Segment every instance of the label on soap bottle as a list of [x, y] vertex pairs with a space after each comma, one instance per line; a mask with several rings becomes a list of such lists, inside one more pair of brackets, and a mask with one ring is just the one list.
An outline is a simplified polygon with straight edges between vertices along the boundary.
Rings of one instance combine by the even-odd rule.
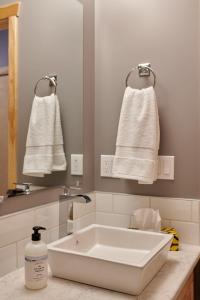
[[48, 266], [47, 262], [48, 258], [48, 254], [44, 256], [37, 257], [25, 256], [25, 277], [27, 280], [28, 281], [32, 281], [37, 282], [46, 279], [48, 275]]

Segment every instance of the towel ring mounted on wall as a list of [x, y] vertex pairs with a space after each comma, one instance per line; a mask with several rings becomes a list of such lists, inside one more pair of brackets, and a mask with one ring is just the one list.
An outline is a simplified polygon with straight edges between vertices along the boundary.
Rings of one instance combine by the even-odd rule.
[[139, 77], [149, 77], [151, 74], [152, 73], [154, 80], [153, 87], [155, 87], [156, 83], [156, 75], [154, 71], [152, 70], [151, 65], [150, 63], [142, 63], [144, 64], [139, 64], [138, 66], [133, 68], [128, 74], [126, 78], [125, 84], [127, 88], [129, 86], [128, 83], [130, 77], [133, 72], [137, 69], [138, 69]]
[[40, 82], [40, 81], [44, 80], [48, 80], [49, 81], [49, 85], [50, 87], [54, 87], [54, 92], [56, 95], [57, 83], [57, 75], [48, 75], [50, 76], [45, 76], [40, 79], [37, 81], [35, 86], [34, 91], [35, 96], [37, 96], [37, 89]]

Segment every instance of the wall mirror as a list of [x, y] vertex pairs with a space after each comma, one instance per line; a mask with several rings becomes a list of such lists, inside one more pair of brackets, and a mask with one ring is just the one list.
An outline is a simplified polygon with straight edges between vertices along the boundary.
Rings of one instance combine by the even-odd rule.
[[[10, 26], [11, 21], [6, 17], [3, 18], [3, 11], [14, 5], [19, 8], [19, 3], [14, 4], [7, 0], [0, 0], [0, 97], [1, 101], [0, 124], [1, 131], [0, 138], [0, 164], [1, 168], [0, 173], [0, 195], [4, 195], [9, 188], [14, 188], [14, 182], [22, 183], [29, 182], [38, 187], [45, 187], [63, 185], [74, 185], [75, 182], [81, 181], [81, 177], [71, 176], [70, 167], [71, 154], [83, 154], [82, 135], [83, 120], [82, 116], [83, 94], [83, 4], [77, 0], [47, 0], [39, 1], [31, 0], [27, 1], [23, 0], [20, 1], [20, 17], [18, 10], [12, 20], [15, 31]], [[34, 96], [34, 88], [37, 81], [45, 75], [57, 74], [57, 93], [60, 105], [62, 129], [64, 141], [64, 147], [67, 163], [67, 171], [54, 172], [41, 178], [26, 176], [22, 174], [29, 120]], [[38, 93], [41, 97], [51, 93], [51, 88], [45, 80], [38, 87]], [[11, 44], [13, 40], [15, 52], [10, 54]], [[12, 59], [15, 59], [15, 70], [9, 68], [13, 63]], [[12, 83], [12, 92], [9, 88], [9, 82]], [[14, 85], [13, 82], [12, 74], [15, 74]], [[12, 126], [12, 133], [9, 131]], [[12, 115], [9, 121], [10, 113]]]

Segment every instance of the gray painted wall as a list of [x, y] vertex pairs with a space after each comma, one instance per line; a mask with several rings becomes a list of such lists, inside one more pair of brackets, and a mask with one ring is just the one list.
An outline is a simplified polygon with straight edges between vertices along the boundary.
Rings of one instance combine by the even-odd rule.
[[[96, 48], [96, 64], [95, 123], [95, 190], [180, 197], [200, 197], [200, 192], [198, 187], [199, 163], [199, 144], [200, 132], [199, 125], [198, 66], [198, 51], [199, 47], [198, 24], [198, 0], [170, 0], [166, 1], [154, 0], [96, 0], [95, 26]], [[114, 154], [116, 137], [120, 110], [124, 91], [124, 83], [126, 75], [131, 68], [141, 62], [151, 62], [153, 68], [156, 72], [157, 78], [156, 94], [158, 98], [161, 132], [161, 138], [160, 155], [175, 155], [175, 181], [158, 181], [151, 186], [138, 185], [136, 181], [113, 179], [104, 179], [100, 177], [100, 154]], [[139, 82], [135, 81], [135, 86], [140, 86]]]

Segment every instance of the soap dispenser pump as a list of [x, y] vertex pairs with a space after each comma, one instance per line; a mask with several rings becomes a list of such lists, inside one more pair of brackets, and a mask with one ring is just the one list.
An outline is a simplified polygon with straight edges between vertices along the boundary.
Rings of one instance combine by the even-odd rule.
[[42, 241], [41, 240], [41, 235], [40, 230], [46, 230], [46, 228], [39, 226], [35, 226], [32, 228], [34, 232], [32, 235], [32, 241], [28, 243], [26, 247], [25, 248], [25, 286], [30, 289], [39, 289], [43, 288], [47, 286], [48, 272], [48, 250], [46, 244]]

